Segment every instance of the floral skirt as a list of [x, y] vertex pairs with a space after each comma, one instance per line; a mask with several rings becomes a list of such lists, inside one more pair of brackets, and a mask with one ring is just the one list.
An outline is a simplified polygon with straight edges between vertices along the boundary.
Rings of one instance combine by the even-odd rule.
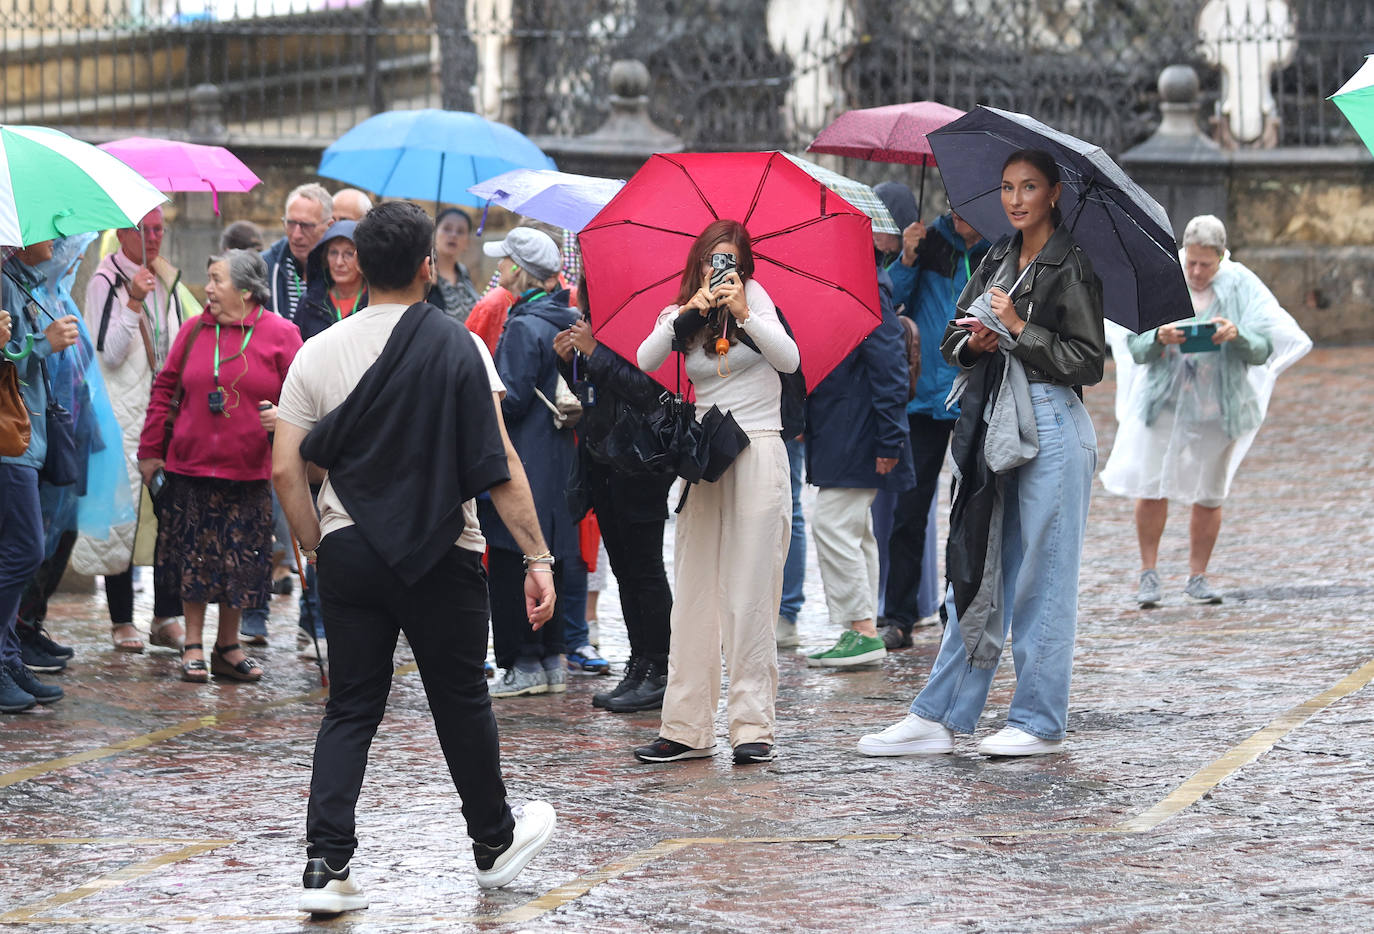
[[272, 511], [269, 481], [235, 481], [168, 473], [164, 496], [168, 501], [167, 512], [159, 526], [158, 551], [177, 572], [181, 600], [193, 603], [223, 603], [238, 609], [265, 605], [269, 597], [272, 553]]

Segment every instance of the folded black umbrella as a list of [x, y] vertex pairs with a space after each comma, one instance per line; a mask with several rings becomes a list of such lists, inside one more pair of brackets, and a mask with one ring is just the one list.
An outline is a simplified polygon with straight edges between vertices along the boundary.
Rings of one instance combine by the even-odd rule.
[[633, 475], [678, 473], [684, 460], [694, 468], [696, 456], [701, 444], [702, 430], [694, 416], [694, 406], [679, 397], [665, 391], [658, 407], [646, 413], [632, 412], [617, 421], [603, 443], [603, 455], [613, 468], [622, 473]]
[[1001, 174], [1003, 162], [1012, 152], [1029, 147], [1050, 152], [1061, 170], [1063, 189], [1059, 207], [1076, 242], [1087, 254], [1103, 284], [1105, 316], [1136, 333], [1191, 315], [1192, 308], [1168, 215], [1153, 198], [1129, 178], [1101, 148], [1048, 126], [1026, 115], [983, 106], [928, 134], [953, 210], [991, 241], [1013, 231], [1001, 204]]
[[710, 482], [716, 482], [736, 458], [750, 443], [749, 437], [739, 426], [731, 413], [722, 411], [714, 404], [705, 414], [701, 421], [702, 434], [694, 463], [701, 463], [700, 479]]

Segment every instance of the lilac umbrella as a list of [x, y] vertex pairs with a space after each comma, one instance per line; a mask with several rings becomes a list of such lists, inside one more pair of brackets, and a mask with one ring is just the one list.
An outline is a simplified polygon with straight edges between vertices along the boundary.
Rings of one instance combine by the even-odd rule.
[[602, 178], [562, 172], [556, 170], [520, 168], [508, 171], [467, 188], [469, 193], [508, 210], [575, 232], [579, 231], [626, 185], [623, 180]]

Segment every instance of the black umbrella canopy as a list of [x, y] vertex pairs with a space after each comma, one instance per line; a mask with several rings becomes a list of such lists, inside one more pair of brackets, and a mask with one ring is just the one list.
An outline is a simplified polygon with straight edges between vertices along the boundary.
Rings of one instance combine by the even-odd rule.
[[1015, 150], [1033, 148], [1048, 151], [1060, 168], [1064, 190], [1058, 205], [1074, 238], [1087, 254], [1103, 283], [1105, 316], [1137, 333], [1192, 315], [1192, 307], [1178, 257], [1172, 227], [1165, 211], [1099, 147], [1057, 130], [1026, 115], [982, 106], [928, 135], [953, 210], [991, 241], [1014, 232], [1001, 204], [1001, 174], [1004, 161]]

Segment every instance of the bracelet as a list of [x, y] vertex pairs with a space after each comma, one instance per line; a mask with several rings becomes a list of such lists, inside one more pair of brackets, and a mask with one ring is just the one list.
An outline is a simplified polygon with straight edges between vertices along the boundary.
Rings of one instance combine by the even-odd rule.
[[555, 560], [554, 556], [550, 552], [546, 551], [544, 553], [533, 555], [522, 555], [525, 569], [529, 570], [531, 565], [535, 563], [543, 563], [551, 567]]
[[541, 566], [529, 566], [525, 568], [525, 573], [541, 572], [548, 573], [552, 575], [554, 572], [552, 567], [540, 565]]

